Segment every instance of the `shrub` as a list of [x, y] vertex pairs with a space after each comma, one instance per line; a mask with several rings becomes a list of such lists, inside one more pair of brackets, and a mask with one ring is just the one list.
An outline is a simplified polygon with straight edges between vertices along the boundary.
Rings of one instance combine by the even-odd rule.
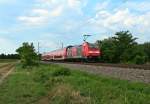
[[52, 73], [53, 76], [69, 76], [71, 73], [70, 69], [66, 68], [62, 67], [64, 68], [59, 68], [54, 70]]
[[49, 95], [49, 100], [50, 100], [52, 104], [91, 104], [90, 97], [82, 96], [80, 93], [80, 91], [77, 91], [72, 88], [72, 86], [64, 84], [60, 85], [56, 86], [57, 87], [53, 89]]
[[146, 62], [146, 58], [147, 57], [138, 55], [134, 58], [134, 62], [137, 64], [144, 64]]
[[34, 48], [33, 43], [29, 44], [30, 43], [23, 43], [21, 47], [19, 47], [16, 51], [19, 55], [21, 59], [22, 66], [24, 67], [37, 65], [38, 63], [37, 64], [38, 58], [38, 56], [35, 50], [35, 46]]
[[49, 80], [47, 80], [44, 84], [45, 87], [49, 89], [53, 87], [55, 85], [59, 84], [64, 83], [64, 81], [63, 77], [50, 77]]
[[43, 82], [43, 83], [47, 81], [48, 79], [49, 81], [49, 76], [50, 78], [51, 74], [48, 70], [50, 69], [41, 69], [37, 71], [33, 76], [34, 80], [39, 82]]

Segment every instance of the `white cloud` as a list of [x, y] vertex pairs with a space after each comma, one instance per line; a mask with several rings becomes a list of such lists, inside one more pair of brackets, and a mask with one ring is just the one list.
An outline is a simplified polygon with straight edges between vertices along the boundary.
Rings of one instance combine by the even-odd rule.
[[144, 28], [145, 32], [147, 28], [148, 31], [148, 26], [150, 26], [150, 20], [147, 18], [150, 18], [150, 12], [146, 13], [141, 15], [142, 14], [135, 14], [129, 11], [131, 10], [127, 9], [121, 9], [123, 10], [118, 10], [114, 12], [104, 11], [98, 11], [95, 17], [91, 19], [90, 20], [91, 23], [96, 26], [103, 27], [117, 31], [119, 29], [136, 29], [138, 27], [143, 28], [141, 27], [146, 28], [145, 30]]
[[127, 1], [124, 5], [124, 7], [127, 7], [133, 10], [140, 11], [141, 12], [145, 12], [150, 11], [150, 2], [148, 0], [146, 1], [138, 1], [140, 2], [136, 1], [138, 2], [132, 1]]
[[38, 9], [33, 9], [31, 13], [34, 15], [43, 16], [48, 16], [49, 12], [48, 10], [44, 9], [36, 8]]
[[116, 9], [116, 8], [111, 11], [105, 10], [100, 10], [96, 12], [95, 16], [87, 21], [91, 24], [88, 24], [92, 27], [91, 28], [97, 32], [99, 32], [103, 34], [106, 33], [106, 36], [112, 36], [109, 34], [113, 34], [112, 35], [117, 31], [128, 30], [133, 33], [134, 36], [139, 38], [139, 40], [137, 41], [142, 42], [148, 40], [150, 37], [149, 32], [150, 34], [150, 28], [149, 30], [150, 24], [150, 13], [149, 11], [141, 13], [137, 13], [133, 11], [129, 8], [123, 9], [125, 8], [120, 9]]
[[62, 14], [63, 8], [60, 6], [57, 7], [52, 10], [42, 9], [40, 9], [36, 8], [38, 9], [33, 9], [29, 14], [29, 16], [20, 16], [19, 15], [18, 20], [23, 22], [24, 23], [28, 25], [35, 26], [44, 25], [42, 24], [47, 24], [49, 20], [53, 19], [52, 18], [60, 16]]
[[86, 4], [86, 1], [88, 0], [60, 0], [62, 1], [54, 0], [38, 0], [34, 8], [34, 5], [33, 7], [28, 13], [23, 16], [19, 16], [18, 19], [18, 20], [24, 22], [22, 23], [34, 26], [38, 26], [49, 23], [51, 21], [55, 20], [55, 17], [59, 17], [61, 16], [71, 14], [69, 13], [73, 12], [77, 14], [82, 14], [82, 6], [83, 8]]
[[80, 0], [68, 0], [68, 5], [73, 8], [76, 7], [78, 7], [80, 4], [81, 3]]
[[99, 3], [96, 4], [95, 9], [96, 11], [105, 10], [106, 10], [109, 5], [109, 0], [106, 0], [106, 1]]
[[87, 0], [65, 0], [69, 3], [68, 4], [67, 7], [68, 5], [69, 9], [73, 9], [77, 11], [76, 12], [80, 13], [78, 14], [83, 14], [82, 9], [84, 7], [87, 5]]
[[62, 0], [58, 1], [59, 0], [37, 0], [38, 3], [37, 4], [38, 6], [42, 6], [42, 7], [55, 5], [59, 2], [63, 1]]
[[27, 16], [19, 16], [17, 19], [25, 24], [29, 25], [33, 25], [31, 26], [36, 25], [44, 25], [42, 24], [46, 23], [46, 21], [49, 15], [49, 11], [47, 9], [35, 8], [30, 11], [32, 12], [29, 12]]
[[63, 10], [63, 6], [59, 6], [57, 7], [50, 12], [50, 16], [55, 17], [57, 17], [61, 15]]
[[69, 7], [77, 9], [82, 7], [86, 5], [87, 1], [85, 0], [66, 0], [68, 1], [68, 5]]
[[0, 45], [1, 43], [0, 49], [0, 53], [7, 53], [5, 54], [11, 53], [15, 53], [15, 50], [17, 46], [10, 40], [5, 38], [0, 38]]
[[45, 17], [38, 16], [40, 17], [36, 16], [22, 16], [18, 17], [18, 19], [19, 20], [28, 25], [33, 25], [31, 26], [36, 25], [40, 25], [46, 23], [45, 19], [46, 21]]

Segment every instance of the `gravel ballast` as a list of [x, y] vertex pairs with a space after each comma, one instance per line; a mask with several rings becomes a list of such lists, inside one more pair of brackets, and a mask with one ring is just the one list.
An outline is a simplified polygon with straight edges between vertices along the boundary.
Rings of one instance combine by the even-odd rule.
[[127, 68], [112, 67], [100, 66], [86, 65], [76, 64], [60, 63], [56, 63], [65, 67], [67, 67], [73, 70], [79, 70], [89, 72], [95, 74], [100, 74], [106, 76], [114, 77], [115, 78], [124, 79], [126, 80], [139, 82], [150, 83], [150, 70], [139, 69]]

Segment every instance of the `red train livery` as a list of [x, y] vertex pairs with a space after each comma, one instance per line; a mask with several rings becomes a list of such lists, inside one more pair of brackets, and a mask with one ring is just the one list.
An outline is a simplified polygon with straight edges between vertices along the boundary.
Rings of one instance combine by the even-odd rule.
[[78, 59], [97, 59], [101, 54], [101, 53], [98, 47], [97, 46], [97, 45], [86, 42], [85, 41], [82, 45], [70, 46], [68, 46], [62, 49], [57, 50], [50, 52], [49, 52], [42, 54], [42, 60], [47, 60], [45, 61], [54, 60], [69, 60], [69, 59], [73, 60]]

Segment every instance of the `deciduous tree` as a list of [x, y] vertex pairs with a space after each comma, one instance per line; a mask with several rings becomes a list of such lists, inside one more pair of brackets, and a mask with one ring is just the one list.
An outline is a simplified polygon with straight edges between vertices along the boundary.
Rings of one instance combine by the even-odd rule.
[[33, 43], [30, 44], [26, 42], [24, 43], [23, 43], [21, 47], [20, 47], [15, 51], [20, 55], [22, 66], [23, 64], [23, 67], [35, 65], [37, 62], [38, 57], [36, 53], [34, 48]]

